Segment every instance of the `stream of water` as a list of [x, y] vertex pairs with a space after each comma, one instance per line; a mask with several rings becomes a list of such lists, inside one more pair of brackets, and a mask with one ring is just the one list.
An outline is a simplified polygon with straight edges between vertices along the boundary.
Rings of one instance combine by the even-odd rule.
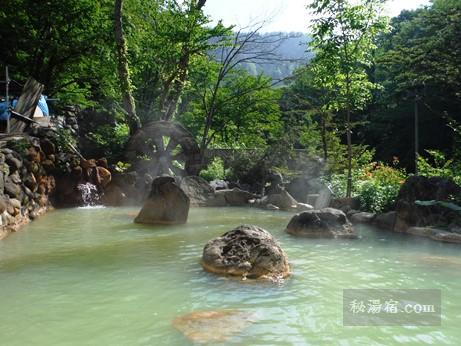
[[[190, 345], [189, 341], [170, 324], [174, 318], [193, 311], [235, 309], [254, 312], [257, 317], [254, 324], [226, 342], [227, 345], [459, 345], [461, 341], [461, 246], [448, 244], [375, 230], [365, 226], [357, 227], [362, 239], [346, 241], [299, 239], [282, 232], [292, 214], [240, 208], [192, 209], [186, 226], [156, 227], [137, 225], [132, 222], [138, 208], [87, 208], [52, 211], [0, 243], [0, 346], [47, 345]], [[203, 246], [208, 240], [244, 223], [256, 224], [270, 231], [281, 244], [289, 258], [294, 274], [282, 284], [241, 282], [215, 276], [204, 272], [199, 263]], [[342, 290], [347, 288], [429, 288], [442, 290], [442, 327], [344, 327], [342, 323]]]

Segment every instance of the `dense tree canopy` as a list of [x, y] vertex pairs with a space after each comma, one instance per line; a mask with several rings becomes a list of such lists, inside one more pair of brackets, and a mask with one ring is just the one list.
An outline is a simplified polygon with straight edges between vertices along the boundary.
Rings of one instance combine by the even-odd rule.
[[[4, 0], [0, 8], [0, 37], [4, 48], [0, 57], [1, 64], [9, 66], [13, 79], [23, 82], [30, 75], [45, 84], [46, 94], [59, 98], [61, 104], [76, 104], [83, 108], [96, 108], [89, 132], [83, 134], [114, 158], [123, 158], [124, 145], [129, 137], [128, 124], [134, 129], [156, 119], [179, 121], [191, 131], [203, 151], [211, 147], [244, 148], [284, 148], [286, 156], [290, 149], [303, 149], [311, 155], [322, 157], [330, 175], [341, 174], [348, 168], [351, 182], [354, 169], [367, 160], [393, 162], [410, 171], [415, 168], [414, 119], [415, 107], [419, 112], [419, 154], [424, 165], [432, 163], [431, 158], [443, 158], [455, 164], [459, 157], [459, 124], [461, 120], [461, 3], [456, 0], [433, 0], [431, 5], [412, 11], [405, 11], [390, 21], [390, 30], [386, 31], [386, 19], [378, 14], [382, 1], [315, 0], [307, 4], [317, 17], [308, 38], [289, 34], [262, 34], [256, 30], [242, 30], [213, 23], [202, 11], [207, 2], [203, 0], [108, 1], [68, 0], [56, 1]], [[132, 127], [122, 100], [126, 90], [130, 91], [140, 123]], [[120, 75], [120, 51], [126, 71]], [[117, 26], [125, 42], [116, 41]], [[118, 7], [121, 17], [115, 21]], [[124, 79], [132, 83], [127, 88]]]
[[414, 156], [413, 151], [413, 120], [415, 94], [417, 95], [420, 113], [420, 136], [421, 154], [426, 149], [439, 149], [451, 153], [454, 145], [454, 134], [447, 125], [449, 118], [461, 121], [460, 107], [461, 103], [461, 41], [461, 5], [458, 1], [436, 0], [432, 6], [414, 11], [405, 11], [392, 20], [392, 31], [380, 39], [377, 54], [377, 61], [374, 71], [375, 78], [385, 87], [376, 97], [375, 101], [369, 112], [369, 124], [363, 131], [366, 141], [377, 148], [377, 153], [383, 159], [388, 160], [397, 155], [407, 167], [413, 167]]

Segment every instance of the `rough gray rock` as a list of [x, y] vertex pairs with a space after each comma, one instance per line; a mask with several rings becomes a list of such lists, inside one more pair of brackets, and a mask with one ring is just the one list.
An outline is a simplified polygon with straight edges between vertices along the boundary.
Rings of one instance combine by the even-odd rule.
[[19, 159], [13, 156], [13, 154], [8, 154], [5, 159], [11, 170], [11, 171], [15, 171], [19, 170], [22, 166], [22, 161]]
[[394, 211], [393, 211], [385, 213], [376, 215], [376, 216], [373, 220], [373, 224], [381, 228], [389, 230], [393, 230], [396, 218], [396, 212]]
[[155, 224], [182, 224], [187, 222], [188, 215], [190, 204], [190, 199], [184, 192], [175, 182], [174, 178], [170, 177], [159, 177], [153, 181], [151, 191], [142, 209], [135, 220], [136, 223]]
[[287, 226], [286, 232], [293, 235], [311, 238], [358, 238], [351, 224], [344, 213], [340, 210], [329, 208], [325, 208], [323, 209], [306, 211], [298, 214], [293, 217]]
[[180, 184], [181, 189], [183, 190], [190, 199], [191, 206], [201, 207], [209, 205], [209, 201], [215, 198], [214, 194], [214, 190], [208, 182], [202, 178], [197, 176], [188, 176], [181, 179]]
[[358, 213], [353, 213], [350, 217], [352, 223], [363, 223], [365, 224], [370, 223], [372, 222], [376, 215], [377, 214], [366, 212], [356, 212]]
[[218, 179], [210, 182], [210, 186], [215, 190], [224, 190], [229, 188], [227, 182], [223, 180]]
[[56, 153], [56, 148], [53, 142], [52, 143], [49, 139], [45, 138], [40, 141], [40, 144], [41, 148], [46, 155], [51, 155]]
[[276, 279], [283, 278], [289, 275], [289, 266], [287, 257], [279, 245], [274, 239], [270, 233], [260, 227], [252, 225], [242, 225], [208, 242], [204, 247], [202, 259], [202, 265], [205, 270], [214, 273], [224, 275], [239, 276], [243, 278], [262, 279]]
[[267, 200], [265, 197], [263, 200], [265, 203], [274, 205], [283, 210], [290, 210], [297, 209], [298, 202], [284, 189], [281, 189], [278, 193], [274, 193], [267, 196]]
[[19, 198], [21, 195], [21, 189], [20, 185], [17, 184], [13, 182], [13, 181], [10, 177], [6, 177], [5, 180], [4, 189], [5, 187], [5, 193], [9, 195], [12, 198]]
[[7, 202], [5, 196], [0, 195], [0, 214], [2, 214], [5, 210], [6, 212], [7, 206]]
[[309, 185], [309, 181], [307, 178], [297, 177], [299, 178], [294, 178], [286, 187], [287, 190], [293, 198], [302, 203], [307, 203], [307, 197], [310, 192]]
[[305, 211], [312, 210], [315, 208], [312, 205], [304, 203], [297, 203], [297, 210], [300, 211]]
[[457, 243], [461, 243], [461, 234], [457, 233], [449, 232], [442, 230], [437, 229], [430, 227], [410, 227], [406, 232], [406, 233], [422, 237], [426, 237], [435, 240], [444, 242]]
[[360, 210], [360, 203], [359, 198], [355, 197], [353, 198], [335, 198], [331, 200], [329, 207], [342, 210], [346, 213], [350, 211], [351, 210]]
[[259, 196], [251, 193], [247, 191], [242, 190], [238, 188], [233, 188], [235, 189], [227, 190], [220, 190], [215, 192], [217, 198], [220, 198], [220, 195], [223, 195], [225, 200], [228, 205], [233, 206], [244, 206], [248, 205], [250, 200], [258, 198]]

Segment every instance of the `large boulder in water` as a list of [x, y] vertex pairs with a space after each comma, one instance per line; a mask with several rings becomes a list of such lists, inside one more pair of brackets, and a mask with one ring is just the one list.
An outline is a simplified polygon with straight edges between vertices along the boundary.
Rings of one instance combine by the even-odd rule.
[[180, 186], [191, 200], [191, 206], [196, 207], [223, 207], [229, 205], [225, 198], [225, 195], [221, 194], [215, 194], [215, 190], [207, 181], [200, 177], [196, 176], [188, 176], [183, 178], [180, 182]]
[[233, 206], [245, 206], [249, 204], [250, 200], [259, 198], [259, 196], [255, 194], [249, 192], [238, 188], [231, 189], [225, 190], [220, 190], [215, 192], [216, 199], [224, 199], [228, 205]]
[[281, 189], [264, 197], [262, 200], [263, 203], [274, 205], [280, 209], [285, 210], [290, 210], [297, 209], [298, 203], [285, 189], [281, 188]]
[[243, 278], [264, 279], [275, 280], [289, 276], [289, 266], [287, 257], [282, 249], [269, 232], [257, 226], [251, 225], [242, 225], [226, 233], [221, 236], [211, 240], [205, 245], [202, 258], [202, 265], [205, 270], [214, 273], [224, 275], [239, 276]]
[[358, 238], [351, 224], [344, 213], [340, 210], [328, 208], [317, 210], [311, 210], [300, 213], [293, 217], [287, 226], [286, 232], [293, 235], [311, 238], [349, 238], [347, 239]]
[[[396, 217], [394, 231], [404, 232], [409, 228], [414, 226], [421, 227], [432, 226], [453, 229], [458, 229], [461, 225], [461, 218], [458, 211], [449, 208], [451, 199], [454, 197], [458, 199], [461, 198], [461, 187], [456, 184], [450, 179], [439, 177], [433, 177], [411, 176], [405, 182], [400, 189], [396, 205]], [[433, 202], [418, 204], [417, 201]]]
[[289, 194], [299, 202], [303, 203], [307, 203], [307, 197], [310, 192], [311, 192], [309, 188], [309, 180], [306, 178], [302, 177], [299, 177], [292, 179], [290, 183], [286, 186], [286, 188]]
[[183, 224], [187, 222], [188, 215], [190, 204], [190, 199], [180, 187], [175, 183], [175, 179], [171, 177], [160, 177], [153, 180], [151, 191], [142, 209], [135, 220], [136, 223], [153, 224]]
[[191, 203], [191, 206], [196, 207], [208, 206], [210, 200], [212, 200], [215, 198], [214, 194], [214, 190], [212, 186], [208, 182], [202, 178], [197, 176], [188, 176], [181, 179], [180, 184], [181, 189], [183, 190], [190, 199]]

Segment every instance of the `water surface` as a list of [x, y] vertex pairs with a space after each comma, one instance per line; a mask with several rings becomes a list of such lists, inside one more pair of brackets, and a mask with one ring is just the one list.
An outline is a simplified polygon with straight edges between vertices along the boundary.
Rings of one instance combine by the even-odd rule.
[[[232, 309], [240, 309], [256, 313], [256, 322], [239, 335], [229, 340], [227, 345], [459, 345], [461, 338], [461, 246], [443, 243], [359, 227], [360, 240], [318, 240], [294, 238], [283, 231], [292, 214], [251, 209], [229, 208], [191, 210], [188, 224], [184, 226], [154, 227], [132, 224], [137, 208], [96, 208], [59, 210], [51, 212], [0, 243], [0, 345], [186, 345], [191, 344], [170, 325], [175, 317], [194, 311]], [[286, 251], [294, 274], [282, 284], [240, 282], [215, 276], [202, 271], [199, 262], [203, 246], [208, 240], [244, 223], [256, 224], [270, 231]], [[443, 315], [441, 327], [343, 327], [342, 322], [342, 290], [346, 288], [433, 288], [442, 290]]]

